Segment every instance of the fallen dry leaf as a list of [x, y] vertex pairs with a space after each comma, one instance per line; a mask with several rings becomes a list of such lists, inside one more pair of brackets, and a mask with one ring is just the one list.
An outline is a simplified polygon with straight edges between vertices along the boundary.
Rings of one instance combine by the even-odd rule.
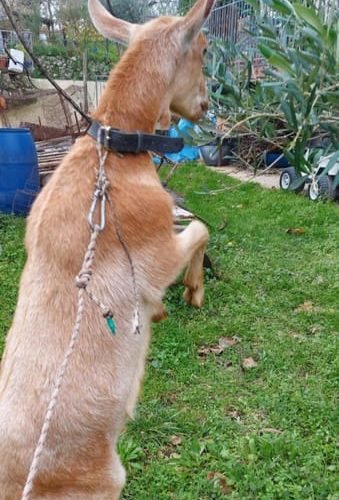
[[294, 309], [295, 314], [296, 313], [305, 312], [313, 312], [314, 310], [314, 305], [312, 301], [305, 301], [305, 302]]
[[222, 493], [226, 495], [230, 494], [231, 493], [233, 488], [229, 485], [227, 484], [227, 480], [226, 476], [220, 473], [211, 471], [207, 473], [207, 479], [211, 481], [215, 481], [220, 487]]
[[198, 352], [199, 356], [206, 356], [210, 354], [219, 355], [227, 348], [229, 348], [237, 344], [241, 340], [237, 337], [233, 336], [234, 337], [220, 337], [218, 341], [218, 344], [207, 345], [203, 345], [199, 348]]
[[296, 228], [290, 228], [286, 230], [287, 234], [300, 235], [304, 234], [305, 233], [305, 229], [300, 227], [298, 229], [298, 227]]
[[249, 369], [257, 367], [257, 364], [255, 360], [251, 357], [243, 359], [242, 363], [242, 367], [245, 369]]
[[203, 345], [199, 348], [198, 353], [199, 355], [204, 356], [205, 356], [209, 354], [214, 354], [218, 355], [220, 354], [227, 348], [233, 347], [235, 345], [240, 342], [239, 338], [235, 336], [230, 337], [226, 336], [221, 336], [218, 341], [218, 344], [207, 345]]
[[225, 336], [221, 337], [220, 337], [218, 342], [220, 347], [224, 348], [228, 348], [233, 346], [237, 344], [240, 340], [239, 338], [234, 336], [231, 337]]
[[210, 346], [207, 346], [203, 345], [199, 348], [198, 352], [199, 356], [206, 356], [211, 353], [211, 349]]
[[220, 355], [223, 352], [224, 348], [223, 348], [218, 345], [214, 345], [206, 346], [204, 345], [200, 347], [198, 351], [199, 356], [206, 356], [210, 354]]
[[229, 409], [226, 413], [231, 419], [235, 420], [240, 421], [241, 417], [241, 413], [236, 409]]
[[223, 494], [227, 495], [231, 493], [233, 489], [230, 485], [227, 484], [227, 479], [225, 478], [220, 478], [219, 481], [220, 488]]
[[169, 458], [173, 459], [177, 459], [181, 458], [181, 455], [177, 453], [173, 452], [175, 453], [171, 453]]
[[214, 345], [210, 346], [210, 352], [213, 354], [218, 355], [222, 353], [224, 349], [219, 345]]
[[182, 441], [181, 437], [174, 435], [170, 438], [170, 442], [175, 446], [181, 445]]

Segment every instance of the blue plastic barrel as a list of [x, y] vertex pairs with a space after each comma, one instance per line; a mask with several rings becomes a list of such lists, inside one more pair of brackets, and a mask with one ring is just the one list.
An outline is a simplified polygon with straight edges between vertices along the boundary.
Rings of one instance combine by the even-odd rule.
[[0, 128], [0, 210], [1, 212], [25, 215], [29, 212], [31, 206], [40, 188], [37, 155], [33, 138], [29, 129], [21, 128]]

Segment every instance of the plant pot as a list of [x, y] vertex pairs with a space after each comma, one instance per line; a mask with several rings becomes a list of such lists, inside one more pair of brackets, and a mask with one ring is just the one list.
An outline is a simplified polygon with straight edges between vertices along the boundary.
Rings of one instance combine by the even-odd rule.
[[233, 158], [233, 152], [236, 147], [236, 140], [232, 138], [224, 138], [221, 144], [221, 138], [217, 138], [216, 140], [206, 145], [199, 147], [199, 152], [201, 158], [207, 166], [221, 166], [229, 164]]

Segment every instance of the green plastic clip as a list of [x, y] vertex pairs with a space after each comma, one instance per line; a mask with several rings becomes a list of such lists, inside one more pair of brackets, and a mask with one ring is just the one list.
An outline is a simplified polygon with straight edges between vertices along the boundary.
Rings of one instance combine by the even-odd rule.
[[106, 319], [107, 324], [113, 336], [116, 332], [116, 327], [115, 322], [112, 316], [107, 316]]

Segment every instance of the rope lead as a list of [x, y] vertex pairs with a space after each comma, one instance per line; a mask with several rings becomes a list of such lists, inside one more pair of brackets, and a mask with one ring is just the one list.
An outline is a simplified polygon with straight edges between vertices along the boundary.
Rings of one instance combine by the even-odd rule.
[[[40, 462], [47, 439], [51, 421], [53, 417], [59, 394], [62, 384], [71, 356], [74, 352], [79, 335], [81, 323], [85, 312], [85, 292], [108, 314], [106, 320], [111, 333], [115, 334], [115, 324], [112, 314], [109, 309], [102, 304], [87, 289], [92, 277], [92, 266], [94, 259], [97, 241], [98, 236], [105, 226], [105, 213], [106, 191], [108, 187], [108, 183], [105, 172], [105, 165], [107, 154], [97, 142], [97, 147], [99, 158], [99, 167], [96, 186], [88, 217], [91, 233], [91, 237], [83, 261], [81, 269], [75, 281], [78, 289], [78, 298], [76, 318], [67, 350], [57, 375], [52, 393], [44, 419], [37, 445], [35, 449], [32, 461], [22, 495], [21, 500], [30, 500], [32, 493], [35, 479], [39, 469]], [[100, 220], [98, 225], [93, 222], [97, 204], [100, 203], [99, 216]], [[100, 129], [97, 136], [103, 132]]]

